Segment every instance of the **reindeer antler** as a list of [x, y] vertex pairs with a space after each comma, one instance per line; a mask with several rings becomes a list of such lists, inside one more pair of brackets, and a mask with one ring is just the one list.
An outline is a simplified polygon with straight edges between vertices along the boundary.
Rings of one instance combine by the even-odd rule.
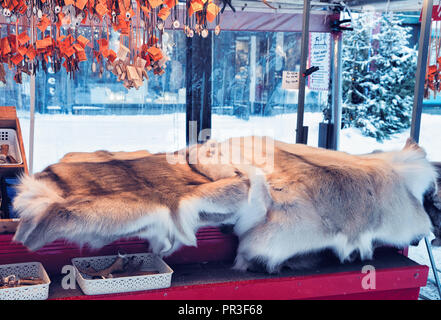
[[107, 278], [112, 278], [116, 275], [120, 276], [126, 276], [135, 275], [137, 271], [139, 271], [143, 264], [143, 260], [136, 264], [134, 261], [135, 256], [128, 258], [124, 253], [124, 255], [118, 252], [118, 256], [112, 264], [108, 267], [102, 270], [98, 271], [89, 265], [86, 269], [79, 269], [80, 272], [85, 274], [91, 277], [99, 277], [104, 279]]

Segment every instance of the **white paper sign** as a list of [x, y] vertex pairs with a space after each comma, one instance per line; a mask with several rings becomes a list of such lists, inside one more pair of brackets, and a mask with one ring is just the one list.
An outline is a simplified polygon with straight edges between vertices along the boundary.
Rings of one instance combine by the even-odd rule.
[[309, 63], [309, 67], [319, 67], [319, 70], [311, 74], [308, 78], [308, 86], [310, 90], [326, 91], [329, 87], [330, 69], [330, 33], [310, 33], [310, 48]]
[[285, 89], [299, 89], [299, 72], [291, 71], [283, 71], [282, 76], [282, 88]]

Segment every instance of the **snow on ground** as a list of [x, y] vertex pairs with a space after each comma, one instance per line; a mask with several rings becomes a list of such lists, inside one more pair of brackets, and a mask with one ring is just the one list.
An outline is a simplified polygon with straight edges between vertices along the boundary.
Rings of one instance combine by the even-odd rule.
[[[142, 116], [84, 116], [62, 115], [36, 115], [35, 126], [34, 153], [34, 173], [43, 170], [46, 166], [56, 162], [68, 152], [105, 150], [114, 151], [134, 151], [144, 149], [154, 152], [171, 151], [185, 146], [185, 114], [181, 113], [177, 114]], [[24, 137], [25, 147], [29, 145], [29, 119], [21, 118], [21, 125]]]
[[[34, 173], [40, 171], [50, 164], [56, 162], [66, 153], [76, 151], [93, 151], [98, 150], [121, 151], [130, 151], [146, 149], [152, 152], [164, 152], [176, 150], [185, 146], [185, 113], [180, 113], [162, 115], [116, 116], [35, 115]], [[253, 135], [267, 135], [286, 142], [295, 142], [296, 114], [285, 114], [272, 117], [251, 117], [248, 121], [229, 116], [213, 115], [212, 122], [212, 138], [221, 140], [236, 136]], [[376, 150], [385, 150], [401, 149], [409, 135], [409, 131], [394, 135], [392, 138], [381, 143], [372, 138], [361, 135], [360, 130], [352, 128], [342, 130], [341, 134], [340, 149], [349, 153], [358, 154], [366, 153]], [[430, 160], [441, 161], [441, 115], [435, 115], [423, 114], [422, 119], [420, 142], [427, 152]], [[322, 113], [305, 113], [304, 120], [305, 125], [309, 127], [308, 144], [317, 147], [318, 135], [318, 126], [322, 119]], [[417, 247], [411, 247], [409, 251], [409, 257], [419, 263], [430, 265], [424, 241]], [[432, 273], [430, 273], [428, 285], [420, 292], [431, 299], [439, 299]], [[20, 119], [26, 151], [29, 145], [29, 114], [22, 114]], [[441, 248], [433, 248], [435, 258], [441, 270]]]
[[[286, 114], [273, 117], [252, 117], [247, 121], [228, 116], [220, 116], [214, 115], [212, 122], [212, 135], [214, 139], [221, 140], [235, 136], [252, 135], [268, 135], [280, 140], [291, 143], [295, 140], [296, 114]], [[409, 136], [410, 130], [395, 135], [390, 139], [378, 143], [374, 138], [363, 136], [358, 128], [346, 128], [341, 131], [340, 144], [340, 150], [355, 154], [369, 153], [375, 150], [400, 150], [405, 144], [406, 140]], [[441, 161], [441, 115], [435, 115], [423, 114], [422, 119], [420, 141], [421, 145], [426, 149], [429, 159], [436, 161]], [[304, 120], [304, 125], [309, 127], [308, 132], [308, 145], [314, 146], [318, 146], [318, 132], [319, 124], [323, 118], [321, 113], [305, 113]]]
[[[76, 151], [92, 151], [99, 150], [122, 151], [130, 151], [146, 149], [152, 152], [161, 152], [172, 151], [185, 146], [185, 113], [180, 113], [161, 115], [117, 116], [36, 115], [35, 121], [34, 171], [40, 171], [50, 164], [56, 162], [66, 153]], [[234, 136], [255, 135], [267, 135], [286, 142], [295, 142], [296, 114], [285, 114], [272, 117], [251, 117], [248, 121], [229, 116], [213, 115], [212, 124], [212, 137], [220, 141]], [[352, 128], [342, 130], [340, 146], [342, 151], [357, 154], [370, 152], [377, 149], [386, 150], [399, 149], [403, 147], [410, 131], [398, 134], [389, 140], [379, 143], [372, 138], [361, 135], [360, 130]], [[423, 114], [422, 121], [421, 145], [426, 148], [430, 159], [441, 161], [441, 115], [431, 115]], [[318, 131], [319, 123], [322, 119], [322, 113], [305, 113], [304, 120], [305, 125], [309, 127], [308, 144], [314, 146], [318, 145]], [[25, 145], [29, 147], [29, 116], [21, 115], [21, 123]]]

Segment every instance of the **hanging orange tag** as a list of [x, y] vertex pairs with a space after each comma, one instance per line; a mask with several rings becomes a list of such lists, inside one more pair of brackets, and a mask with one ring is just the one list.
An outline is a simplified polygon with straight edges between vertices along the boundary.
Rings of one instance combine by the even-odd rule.
[[2, 38], [1, 41], [2, 55], [5, 55], [10, 53], [11, 51], [11, 49], [8, 38], [6, 37], [4, 38]]
[[200, 3], [196, 1], [192, 1], [188, 10], [189, 17], [190, 16], [192, 16], [194, 12], [197, 12], [202, 10], [203, 9], [203, 5]]
[[148, 1], [150, 5], [153, 9], [157, 7], [162, 4], [163, 4], [163, 0], [148, 0]]
[[96, 12], [102, 17], [103, 16], [108, 12], [108, 10], [106, 6], [100, 3], [98, 3], [95, 7]]
[[111, 62], [113, 63], [116, 58], [117, 58], [117, 54], [113, 50], [109, 49], [108, 52], [108, 54], [107, 59]]
[[124, 34], [128, 34], [128, 27], [129, 27], [127, 22], [122, 15], [119, 15], [118, 18], [118, 24], [114, 24], [113, 26], [115, 30], [115, 31], [119, 31]]
[[30, 39], [26, 31], [24, 32], [23, 32], [19, 35], [17, 39], [18, 39], [19, 44], [22, 45], [26, 44]]
[[165, 5], [166, 4], [168, 8], [172, 8], [175, 7], [176, 3], [177, 5], [177, 0], [164, 0]]
[[109, 53], [109, 50], [110, 49], [106, 48], [102, 50], [101, 49], [101, 53], [104, 58], [107, 58]]
[[47, 29], [50, 24], [50, 20], [48, 19], [46, 15], [43, 15], [43, 16], [37, 26], [38, 29], [42, 32], [43, 32]]
[[65, 51], [66, 52], [64, 52], [67, 57], [71, 57], [75, 52], [75, 48], [74, 50], [73, 46], [68, 47]]
[[67, 46], [71, 46], [74, 41], [74, 39], [72, 35], [70, 33], [63, 41]]
[[19, 8], [19, 12], [22, 16], [23, 15], [26, 13], [27, 9], [27, 5], [23, 3], [21, 7]]
[[79, 61], [86, 61], [87, 59], [87, 58], [86, 54], [84, 50], [80, 51], [79, 50], [76, 54], [76, 58], [77, 57]]
[[79, 37], [78, 35], [77, 42], [80, 43], [83, 48], [85, 48], [87, 45], [89, 41], [88, 39], [81, 35]]
[[66, 6], [74, 4], [74, 1], [76, 0], [64, 0], [64, 5]]
[[14, 52], [18, 49], [17, 48], [16, 43], [17, 45], [16, 39], [17, 39], [15, 35], [14, 34], [10, 34], [9, 36], [8, 34], [8, 38], [7, 36], [11, 49], [11, 51]]
[[61, 43], [61, 45], [59, 45], [60, 54], [64, 56], [65, 54], [66, 56], [66, 51], [69, 46], [68, 47], [65, 43]]
[[12, 62], [16, 65], [17, 65], [25, 58], [20, 54], [18, 53], [14, 55], [11, 59]]
[[141, 8], [145, 15], [148, 15], [146, 14], [150, 13], [150, 9], [145, 6], [141, 6]]
[[97, 41], [98, 45], [99, 44], [100, 51], [103, 50], [103, 49], [108, 47], [108, 43], [107, 39], [103, 38], [98, 40]]
[[428, 72], [429, 74], [433, 74], [436, 73], [437, 69], [436, 65], [432, 65], [428, 67]]
[[152, 46], [154, 47], [150, 47], [147, 51], [154, 61], [158, 61], [162, 59], [162, 53], [160, 49], [156, 47]]
[[88, 0], [75, 0], [74, 4], [78, 9], [83, 10]]
[[220, 8], [215, 4], [213, 3], [209, 3], [207, 6], [207, 19], [210, 23], [214, 21], [216, 17], [219, 13], [220, 12]]
[[83, 51], [84, 51], [84, 47], [80, 44], [78, 43], [74, 43], [72, 46], [76, 52]]
[[170, 8], [166, 7], [163, 7], [158, 13], [158, 17], [164, 21], [165, 21], [170, 14]]
[[27, 47], [23, 46], [20, 46], [17, 50], [17, 52], [21, 54], [22, 56], [26, 55], [27, 49], [28, 51]]
[[36, 46], [37, 50], [42, 49], [44, 49], [52, 45], [52, 39], [49, 37], [47, 37], [41, 40], [37, 40], [36, 42]]
[[35, 57], [37, 53], [35, 49], [32, 45], [30, 45], [27, 50], [26, 55], [30, 60], [33, 60]]

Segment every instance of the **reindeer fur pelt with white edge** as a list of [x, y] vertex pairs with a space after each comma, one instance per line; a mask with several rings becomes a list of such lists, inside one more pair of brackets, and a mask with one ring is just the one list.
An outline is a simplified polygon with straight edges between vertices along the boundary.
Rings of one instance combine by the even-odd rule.
[[23, 176], [13, 205], [20, 215], [21, 220], [14, 239], [35, 250], [58, 238], [98, 248], [117, 239], [136, 236], [147, 239], [153, 252], [165, 256], [174, 252], [183, 245], [196, 246], [195, 232], [201, 227], [232, 224], [240, 240], [234, 268], [241, 270], [252, 268], [255, 263], [262, 264], [267, 272], [278, 272], [282, 266], [299, 267], [303, 261], [290, 262], [295, 258], [327, 248], [333, 250], [343, 263], [357, 251], [362, 259], [372, 258], [374, 246], [378, 243], [404, 247], [434, 232], [438, 238], [441, 227], [440, 211], [437, 205], [436, 169], [426, 158], [424, 150], [410, 140], [401, 151], [378, 153], [359, 156], [296, 144], [289, 144], [262, 137], [245, 137], [228, 140], [220, 143], [213, 141], [168, 154], [94, 152], [68, 154], [59, 162], [32, 176]]

